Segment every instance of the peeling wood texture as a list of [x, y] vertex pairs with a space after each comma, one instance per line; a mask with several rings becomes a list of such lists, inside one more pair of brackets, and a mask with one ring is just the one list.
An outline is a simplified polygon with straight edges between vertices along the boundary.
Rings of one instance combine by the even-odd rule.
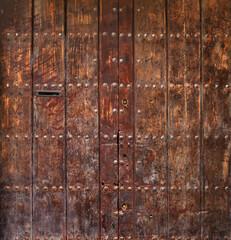
[[23, 240], [130, 239], [140, 240], [178, 239], [231, 240], [231, 212], [230, 127], [230, 56], [231, 4], [229, 0], [110, 0], [13, 0], [0, 2], [0, 205], [0, 240]]

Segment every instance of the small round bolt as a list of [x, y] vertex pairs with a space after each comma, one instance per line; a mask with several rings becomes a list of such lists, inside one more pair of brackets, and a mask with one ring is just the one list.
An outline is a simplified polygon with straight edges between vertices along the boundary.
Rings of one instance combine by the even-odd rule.
[[109, 136], [108, 135], [104, 135], [103, 138], [104, 140], [108, 140]]
[[119, 35], [121, 38], [125, 36], [124, 35], [123, 33], [119, 33], [121, 34]]
[[132, 33], [128, 33], [128, 36], [129, 38], [132, 37]]
[[111, 36], [112, 34], [112, 37], [115, 37], [117, 34], [114, 32], [112, 32]]
[[116, 62], [116, 58], [112, 58], [112, 62], [115, 63]]

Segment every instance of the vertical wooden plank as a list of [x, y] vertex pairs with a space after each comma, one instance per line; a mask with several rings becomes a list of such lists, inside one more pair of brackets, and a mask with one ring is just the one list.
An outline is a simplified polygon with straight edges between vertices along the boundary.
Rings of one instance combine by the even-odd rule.
[[68, 239], [99, 239], [99, 147], [98, 124], [98, 62], [98, 0], [69, 0], [67, 3], [67, 186], [68, 190], [67, 199], [67, 229]]
[[31, 73], [30, 68], [31, 46], [31, 0], [24, 0], [21, 1], [0, 2], [0, 71], [0, 119], [1, 124], [0, 129], [0, 166], [1, 170], [0, 185], [0, 213], [1, 217], [0, 222], [0, 239], [23, 239], [31, 237], [31, 196], [30, 192], [31, 186], [31, 101]]
[[[34, 167], [34, 196], [33, 201], [34, 210], [33, 227], [34, 237], [39, 239], [42, 238], [65, 239], [65, 193], [64, 186], [65, 182], [64, 163], [64, 141], [65, 116], [64, 91], [64, 1], [46, 0], [35, 0], [34, 3], [34, 92], [34, 145], [33, 147], [34, 151], [33, 155]], [[36, 95], [38, 90], [61, 90], [61, 97], [41, 97]]]
[[203, 239], [207, 238], [216, 239], [231, 239], [230, 198], [230, 121], [230, 67], [229, 63], [230, 59], [230, 51], [231, 5], [230, 1], [226, 0], [219, 1], [215, 0], [202, 0], [203, 40], [203, 101], [203, 127], [204, 131], [203, 154], [203, 177], [204, 181], [202, 227], [202, 235]]
[[118, 129], [118, 0], [107, 1], [105, 0], [100, 0], [100, 12], [99, 47], [100, 69], [99, 89], [100, 95], [100, 116], [100, 173], [101, 193], [100, 197], [101, 201], [101, 238], [106, 239], [118, 238], [118, 147], [117, 143]]
[[169, 104], [168, 108], [169, 122], [169, 135], [170, 142], [168, 151], [169, 159], [169, 233], [170, 237], [179, 237], [183, 238], [192, 237], [200, 237], [200, 156], [200, 63], [200, 14], [199, 1], [188, 0], [181, 2], [173, 0], [169, 2], [168, 10], [169, 40], [169, 87]]
[[133, 209], [134, 201], [133, 197], [134, 181], [133, 182], [134, 151], [133, 138], [134, 124], [133, 117], [134, 119], [133, 84], [133, 0], [120, 0], [119, 3], [119, 94], [118, 98], [119, 104], [119, 176], [119, 209], [120, 213], [119, 218], [119, 236], [126, 239], [133, 236]]
[[136, 214], [134, 217], [134, 228], [135, 234], [134, 239], [138, 239], [165, 238], [167, 233], [167, 185], [166, 162], [166, 106], [167, 102], [166, 81], [166, 41], [165, 0], [149, 1], [134, 0], [134, 32], [135, 44], [134, 48], [135, 52], [134, 63], [135, 81], [134, 79], [135, 89], [135, 139], [136, 143], [135, 148], [135, 201], [134, 206]]

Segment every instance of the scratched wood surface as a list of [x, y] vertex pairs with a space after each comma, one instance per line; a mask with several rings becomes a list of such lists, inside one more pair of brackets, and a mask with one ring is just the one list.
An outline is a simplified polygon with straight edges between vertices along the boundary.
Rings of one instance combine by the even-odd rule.
[[230, 140], [230, 55], [231, 51], [230, 46], [230, 34], [231, 26], [230, 22], [231, 6], [230, 1], [226, 0], [219, 1], [215, 0], [210, 1], [204, 0], [202, 7], [203, 31], [203, 120], [204, 137], [203, 144], [203, 169], [204, 189], [203, 196], [202, 233], [202, 237], [225, 238], [231, 239], [230, 198]]
[[[0, 198], [0, 240], [23, 240], [129, 239], [178, 239], [231, 240], [230, 155], [230, 22], [231, 4], [230, 0], [155, 0], [13, 0], [0, 2]], [[60, 97], [38, 96], [40, 90], [60, 92]]]
[[67, 183], [68, 192], [67, 199], [67, 231], [68, 239], [76, 239], [79, 237], [86, 239], [96, 239], [99, 235], [99, 164], [98, 117], [98, 21], [98, 0], [76, 0], [67, 2], [67, 110]]
[[[34, 177], [33, 181], [34, 185], [33, 204], [33, 236], [36, 238], [48, 238], [59, 239], [65, 236], [65, 200], [64, 147], [65, 131], [64, 76], [64, 1], [46, 0], [34, 0], [34, 46], [33, 73], [34, 77], [33, 86], [34, 87], [33, 102], [34, 144], [33, 149]], [[43, 97], [37, 96], [36, 91], [41, 90], [53, 90], [61, 90], [61, 97]]]
[[167, 105], [166, 92], [166, 42], [165, 1], [159, 0], [154, 2], [150, 0], [147, 1], [135, 0], [134, 11], [135, 16], [134, 23], [134, 45], [135, 53], [134, 64], [135, 79], [134, 77], [135, 113], [135, 139], [136, 143], [135, 148], [135, 201], [134, 206], [135, 210], [134, 223], [134, 239], [149, 239], [152, 237], [166, 237], [167, 231], [167, 186], [166, 163], [166, 109]]
[[0, 181], [0, 239], [23, 239], [31, 237], [31, 208], [32, 204], [31, 197], [31, 73], [30, 68], [31, 46], [31, 0], [16, 1], [0, 2], [0, 63], [0, 120], [1, 124], [0, 129], [0, 169], [1, 167]]
[[118, 0], [106, 1], [108, 0], [100, 0], [100, 12], [99, 45], [99, 62], [100, 60], [99, 74], [100, 112], [99, 111], [100, 127], [100, 180], [101, 188], [100, 197], [101, 201], [100, 205], [101, 215], [101, 238], [104, 239], [106, 238], [111, 239], [118, 236], [118, 159], [118, 146], [117, 142], [118, 132], [118, 73]]
[[196, 237], [200, 236], [200, 158], [200, 98], [200, 14], [199, 1], [186, 0], [183, 5], [180, 1], [171, 0], [168, 6], [168, 20], [169, 46], [168, 89], [169, 93], [168, 106], [168, 118], [169, 138], [168, 159], [169, 179], [169, 237], [178, 237], [182, 236], [189, 237]]
[[133, 35], [133, 1], [129, 0], [119, 0], [119, 4], [118, 8], [119, 14], [119, 30], [118, 34], [119, 42], [119, 57], [118, 55], [119, 63], [119, 91], [118, 96], [119, 118], [119, 124], [118, 128], [119, 132], [118, 136], [119, 140], [119, 186], [120, 184], [119, 193], [119, 236], [124, 238], [129, 237], [133, 237], [133, 215], [134, 197], [133, 193], [134, 183], [134, 176], [133, 172], [134, 166], [134, 162], [133, 125], [134, 111], [133, 96]]

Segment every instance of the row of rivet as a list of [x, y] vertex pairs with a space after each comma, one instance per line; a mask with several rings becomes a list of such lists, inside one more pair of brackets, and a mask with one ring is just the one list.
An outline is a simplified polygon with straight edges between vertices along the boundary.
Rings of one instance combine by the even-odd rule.
[[[158, 33], [153, 33], [149, 34], [147, 33], [141, 34], [143, 33], [138, 33], [135, 35], [139, 38], [145, 38], [143, 39], [149, 38], [149, 37], [154, 39], [155, 38], [159, 36], [161, 38], [162, 38], [167, 34], [163, 33], [157, 34]], [[94, 37], [98, 36], [98, 33], [96, 32], [92, 32], [94, 33], [69, 33], [67, 34], [71, 37], [78, 36], [78, 37], [83, 36], [87, 37], [91, 36]], [[49, 33], [45, 32], [46, 33], [36, 33], [33, 35], [37, 36], [42, 35], [46, 37], [49, 36], [55, 37], [57, 35], [60, 37], [64, 36], [64, 33], [54, 33], [56, 32]], [[27, 33], [12, 33], [8, 32], [6, 35], [9, 37], [12, 35], [17, 37], [21, 36], [20, 35], [24, 37], [28, 37], [29, 34]], [[187, 38], [194, 37], [196, 38], [200, 36], [200, 33], [191, 34], [193, 33], [189, 34], [187, 34], [183, 35], [183, 37]], [[104, 32], [102, 34], [103, 37], [109, 36], [116, 37], [118, 33], [114, 32], [110, 33]], [[132, 33], [119, 33], [119, 37], [123, 38], [124, 37], [128, 36], [129, 38], [132, 37]], [[182, 36], [180, 33], [175, 34], [171, 33], [169, 35], [170, 38], [181, 38]], [[211, 35], [212, 37], [217, 38], [222, 35], [215, 34], [213, 35]], [[208, 34], [206, 34], [202, 37], [205, 39], [209, 37], [210, 35]], [[224, 34], [224, 37], [227, 38], [230, 36], [228, 34]]]
[[[230, 240], [228, 236], [220, 237], [210, 236], [212, 237], [207, 236], [200, 238], [202, 237], [193, 237], [177, 236], [173, 236], [169, 238], [172, 240], [207, 240], [211, 239], [216, 240]], [[150, 236], [145, 238], [136, 238], [136, 240], [167, 240], [168, 238], [161, 236], [155, 235]], [[128, 236], [126, 237], [114, 237], [111, 239], [116, 240], [124, 240], [129, 239], [127, 240], [134, 239], [132, 236]], [[54, 240], [58, 238], [55, 238], [55, 239], [52, 237], [35, 237], [34, 240]], [[118, 215], [122, 216], [125, 214], [121, 211], [116, 211], [115, 210], [114, 215], [118, 216]], [[103, 235], [102, 240], [108, 240], [110, 239], [109, 236], [104, 236]], [[13, 239], [17, 240], [21, 240], [23, 238], [16, 237]], [[30, 237], [25, 237], [24, 240], [30, 240]], [[74, 238], [70, 237], [68, 237], [68, 240], [74, 240]], [[77, 237], [76, 240], [80, 240], [82, 239], [81, 237]], [[61, 237], [60, 240], [62, 240], [65, 238]], [[95, 240], [98, 240], [98, 237], [96, 237]], [[9, 240], [7, 237], [6, 240]]]
[[[165, 88], [165, 85], [144, 84], [143, 86], [140, 84], [136, 84], [137, 88], [139, 88], [143, 87], [147, 89], [150, 88], [157, 88], [158, 86], [162, 89]], [[68, 84], [69, 87], [77, 86], [78, 88], [83, 87], [87, 88], [91, 85], [87, 83], [84, 84], [78, 83], [76, 85], [74, 84]], [[170, 88], [174, 88], [176, 87], [179, 89], [183, 87], [184, 85], [179, 84], [175, 85], [174, 84], [170, 84]], [[218, 89], [219, 85], [212, 85], [206, 84], [203, 86], [207, 89], [210, 85], [211, 88]], [[201, 85], [197, 84], [193, 84], [195, 85], [189, 84], [185, 84], [186, 88], [189, 88], [193, 86], [196, 88], [197, 88]], [[49, 87], [49, 85], [47, 84], [35, 84], [35, 87], [38, 88], [42, 86], [45, 88]], [[57, 87], [61, 88], [64, 86], [61, 84], [50, 84], [50, 87]], [[113, 83], [111, 84], [113, 88], [117, 87], [118, 84], [117, 83]], [[131, 83], [126, 85], [127, 88], [131, 89], [132, 87]], [[110, 85], [107, 83], [103, 83], [103, 87], [107, 87]], [[120, 88], [121, 88], [125, 87], [124, 84], [119, 84]], [[27, 87], [31, 86], [27, 83], [23, 86]], [[94, 83], [93, 86], [96, 87], [98, 86], [98, 83]], [[226, 89], [230, 87], [229, 86], [227, 83], [225, 86]], [[12, 86], [18, 87], [19, 86], [17, 83]], [[10, 86], [10, 84], [6, 84], [6, 87], [9, 88]]]
[[[148, 191], [152, 191], [150, 190], [157, 191], [165, 191], [168, 189], [165, 187], [153, 187], [145, 186], [145, 187], [138, 186], [134, 189], [137, 191], [143, 191], [141, 190]], [[122, 186], [118, 187], [116, 184], [114, 187], [113, 185], [113, 190], [119, 190], [117, 189], [124, 191], [133, 191], [133, 187], [130, 186], [126, 187]], [[213, 187], [205, 186], [204, 190], [205, 189], [207, 191], [211, 189], [211, 190], [215, 190], [218, 191], [219, 189], [228, 191], [229, 187], [227, 186], [226, 186], [222, 188], [218, 186]], [[200, 190], [201, 189], [197, 186], [188, 186], [184, 188], [187, 191], [195, 190], [194, 191]], [[179, 191], [185, 190], [179, 187], [171, 186], [170, 189], [172, 191]], [[101, 188], [105, 191], [107, 191], [111, 188], [108, 186], [104, 186]]]
[[[146, 140], [151, 140], [149, 139], [156, 140], [159, 138], [164, 141], [165, 137], [164, 135], [160, 136], [152, 136], [146, 135], [142, 137], [143, 136], [139, 135], [138, 134], [137, 139], [140, 140], [143, 138]], [[177, 139], [179, 140], [185, 137], [187, 139], [191, 139], [193, 138], [197, 140], [198, 138], [199, 140], [199, 135], [193, 136], [188, 135], [184, 136], [180, 136], [174, 137], [173, 135], [169, 135], [170, 139]], [[92, 137], [89, 135], [84, 136], [78, 135], [77, 134], [75, 138], [82, 139], [80, 138], [89, 139]], [[47, 135], [40, 136], [37, 134], [35, 134], [35, 138], [42, 138], [47, 139], [51, 136]], [[27, 139], [29, 138], [27, 134], [22, 137], [23, 136], [17, 134], [14, 136], [11, 137], [17, 138], [21, 137]], [[104, 135], [103, 138], [104, 140], [108, 140], [110, 138], [108, 135]], [[118, 137], [120, 140], [124, 140], [125, 136], [122, 135]], [[217, 139], [222, 136], [219, 135], [215, 135], [213, 139]], [[68, 133], [67, 138], [73, 138], [73, 135]], [[130, 134], [127, 138], [130, 140], [134, 138]], [[117, 139], [117, 135], [113, 135], [112, 137], [113, 139]], [[56, 137], [54, 134], [50, 137], [53, 139], [57, 138]], [[63, 138], [63, 135], [58, 135], [58, 138], [61, 139]], [[229, 138], [229, 135], [225, 135], [224, 138], [227, 139]], [[208, 135], [204, 135], [205, 139], [206, 138], [210, 137]], [[10, 134], [9, 136], [7, 133], [6, 138], [10, 138]], [[94, 135], [95, 140], [97, 137], [98, 139], [98, 135]], [[95, 112], [99, 111], [96, 108]]]

